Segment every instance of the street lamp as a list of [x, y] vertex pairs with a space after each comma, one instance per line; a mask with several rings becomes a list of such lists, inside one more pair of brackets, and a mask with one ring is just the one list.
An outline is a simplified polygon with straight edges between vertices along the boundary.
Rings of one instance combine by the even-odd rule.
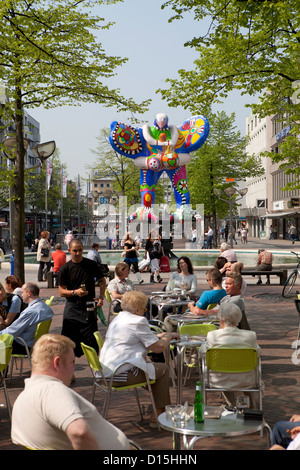
[[[229, 187], [223, 190], [215, 188], [213, 190], [215, 195], [221, 200], [225, 202], [229, 205], [230, 225], [229, 238], [230, 236], [230, 247], [233, 248], [232, 226], [233, 210], [233, 203], [241, 199], [247, 194], [248, 190], [248, 188], [238, 189], [232, 186]], [[221, 197], [224, 192], [227, 195], [229, 199], [225, 199]], [[234, 197], [237, 193], [241, 196], [237, 198]]]
[[[56, 146], [55, 141], [47, 141], [49, 142], [41, 143], [37, 144], [31, 147], [31, 149], [35, 156], [37, 156], [40, 160], [40, 167], [42, 167], [44, 162], [54, 153]], [[48, 207], [47, 200], [48, 186], [47, 182], [48, 178], [47, 169], [46, 171], [46, 179], [45, 200], [45, 229], [47, 232], [47, 219]]]

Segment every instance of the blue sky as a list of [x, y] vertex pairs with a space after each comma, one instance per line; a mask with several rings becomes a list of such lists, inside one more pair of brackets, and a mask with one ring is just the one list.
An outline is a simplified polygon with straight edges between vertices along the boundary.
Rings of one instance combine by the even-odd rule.
[[[150, 98], [152, 102], [148, 112], [141, 117], [152, 125], [156, 113], [163, 112], [169, 115], [169, 123], [179, 125], [189, 117], [189, 112], [179, 108], [169, 108], [160, 95], [155, 93], [158, 88], [164, 88], [165, 78], [175, 78], [179, 69], [192, 69], [196, 56], [192, 49], [184, 47], [184, 43], [189, 39], [206, 31], [206, 24], [193, 21], [192, 16], [188, 16], [183, 20], [168, 24], [168, 18], [172, 15], [170, 10], [160, 10], [162, 0], [125, 0], [125, 2], [108, 6], [102, 6], [99, 15], [116, 23], [110, 30], [101, 32], [100, 40], [107, 54], [122, 56], [129, 59], [125, 65], [118, 69], [117, 76], [110, 80], [111, 87], [120, 89], [123, 96], [133, 98], [138, 102]], [[30, 114], [40, 122], [42, 141], [55, 140], [60, 151], [61, 161], [67, 164], [67, 171], [69, 179], [75, 179], [80, 174], [82, 178], [88, 176], [87, 164], [93, 165], [95, 157], [91, 150], [96, 148], [97, 144], [96, 138], [102, 128], [109, 127], [113, 120], [128, 122], [128, 115], [119, 113], [115, 109], [93, 104], [84, 104], [76, 107], [66, 106], [50, 110], [39, 109], [30, 110]], [[228, 115], [235, 111], [237, 128], [245, 135], [245, 119], [249, 112], [244, 106], [249, 102], [249, 98], [241, 96], [239, 92], [234, 92], [218, 110], [224, 110]], [[199, 114], [203, 113], [199, 108]]]

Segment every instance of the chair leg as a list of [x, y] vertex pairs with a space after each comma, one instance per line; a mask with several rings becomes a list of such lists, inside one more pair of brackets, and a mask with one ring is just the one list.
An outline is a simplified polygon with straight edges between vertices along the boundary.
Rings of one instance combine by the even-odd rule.
[[137, 403], [139, 411], [140, 416], [140, 420], [143, 421], [143, 415], [140, 402], [139, 398], [138, 389], [139, 388], [136, 388], [134, 389]]
[[148, 375], [146, 375], [147, 385], [149, 391], [152, 408], [153, 412], [157, 425], [157, 429], [160, 433], [160, 427], [159, 423], [158, 418], [156, 407], [156, 404], [155, 404], [153, 395], [151, 386]]
[[5, 397], [7, 408], [9, 416], [9, 420], [11, 421], [11, 417], [12, 411], [10, 402], [6, 386], [5, 377], [5, 375], [6, 369], [5, 369], [3, 374], [3, 371], [1, 371], [1, 379], [3, 382], [3, 389]]

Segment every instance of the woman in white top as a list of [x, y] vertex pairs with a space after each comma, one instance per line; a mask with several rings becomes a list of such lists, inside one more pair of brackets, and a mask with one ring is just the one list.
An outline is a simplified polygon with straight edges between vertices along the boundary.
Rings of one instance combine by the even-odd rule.
[[[113, 385], [129, 385], [145, 381], [145, 376], [144, 371], [148, 373], [150, 379], [155, 380], [152, 389], [158, 415], [164, 411], [166, 405], [170, 403], [169, 384], [169, 369], [167, 364], [163, 363], [152, 363], [147, 355], [150, 350], [155, 353], [161, 353], [169, 350], [171, 340], [179, 337], [178, 333], [162, 333], [157, 335], [152, 332], [148, 322], [144, 315], [145, 308], [147, 303], [147, 297], [141, 291], [133, 290], [124, 294], [121, 302], [122, 310], [114, 319], [111, 323], [108, 328], [103, 346], [100, 353], [100, 361], [102, 365], [105, 377], [110, 377], [117, 366], [122, 363], [127, 362], [114, 380]], [[153, 412], [150, 421], [150, 426], [156, 426]]]
[[197, 278], [194, 273], [192, 264], [189, 258], [185, 256], [183, 256], [178, 259], [177, 264], [177, 272], [172, 273], [169, 281], [167, 285], [166, 290], [168, 292], [176, 288], [184, 289], [191, 294], [195, 294], [197, 287]]
[[38, 276], [38, 280], [39, 282], [46, 281], [47, 274], [51, 267], [51, 252], [50, 254], [51, 246], [51, 240], [49, 243], [50, 234], [48, 231], [44, 231], [42, 232], [41, 233], [41, 238], [38, 244], [37, 259], [39, 263]]

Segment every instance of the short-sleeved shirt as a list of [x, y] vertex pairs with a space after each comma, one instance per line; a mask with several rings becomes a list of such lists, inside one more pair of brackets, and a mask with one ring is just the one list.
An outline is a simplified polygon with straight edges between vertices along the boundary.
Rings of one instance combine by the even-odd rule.
[[196, 305], [197, 305], [198, 308], [205, 310], [207, 309], [208, 305], [218, 303], [221, 299], [227, 295], [225, 290], [223, 289], [213, 289], [208, 291], [204, 291], [201, 295]]
[[121, 368], [118, 373], [124, 372], [133, 367], [137, 367], [148, 373], [150, 379], [155, 379], [155, 369], [151, 362], [146, 361], [148, 350], [150, 346], [158, 341], [157, 337], [150, 328], [146, 318], [131, 313], [126, 311], [121, 311], [110, 324], [105, 337], [105, 341], [100, 354], [100, 360], [106, 377], [110, 377], [115, 368], [121, 363], [126, 363], [128, 360], [128, 364]]
[[87, 321], [86, 302], [94, 300], [95, 296], [95, 279], [101, 279], [104, 277], [101, 268], [93, 261], [83, 257], [79, 263], [75, 263], [71, 260], [66, 263], [59, 271], [58, 282], [60, 286], [64, 286], [69, 290], [74, 290], [79, 289], [82, 284], [85, 284], [86, 290], [90, 293], [80, 299], [77, 295], [67, 298], [64, 313], [64, 319], [80, 321], [85, 323]]
[[59, 380], [53, 377], [45, 375], [35, 375], [25, 381], [25, 388], [18, 397], [13, 407], [11, 435], [12, 440], [15, 444], [39, 450], [72, 450], [72, 445], [66, 434], [67, 427], [77, 419], [85, 419], [98, 443], [101, 450], [125, 450], [129, 448], [128, 440], [122, 432], [108, 422], [100, 415], [95, 406], [73, 390], [65, 385]]

